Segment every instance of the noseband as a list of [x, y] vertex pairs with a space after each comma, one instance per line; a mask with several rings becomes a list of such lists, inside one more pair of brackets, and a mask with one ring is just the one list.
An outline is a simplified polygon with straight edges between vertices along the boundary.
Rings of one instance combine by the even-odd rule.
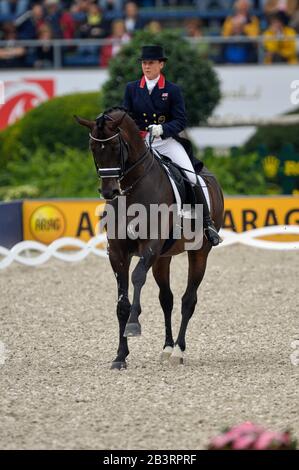
[[[93, 137], [89, 132], [89, 137], [93, 140], [97, 142], [101, 142], [101, 143], [110, 141], [115, 138], [117, 137], [119, 138], [120, 150], [120, 158], [121, 166], [119, 167], [111, 168], [99, 168], [95, 159], [95, 162], [98, 176], [101, 178], [121, 178], [124, 174], [125, 162], [123, 149], [122, 140], [120, 133], [119, 131], [118, 133], [106, 139], [100, 139]], [[123, 144], [127, 145], [126, 143]], [[102, 148], [104, 147], [103, 145]]]
[[[116, 138], [118, 138], [120, 147], [120, 167], [116, 167], [102, 168], [99, 167], [95, 157], [94, 156], [94, 160], [98, 176], [101, 178], [116, 178], [119, 186], [120, 192], [122, 195], [126, 194], [144, 177], [147, 172], [145, 172], [129, 187], [125, 189], [121, 189], [120, 183], [136, 166], [141, 164], [145, 159], [149, 151], [149, 148], [147, 148], [144, 154], [132, 165], [128, 169], [125, 168], [127, 160], [125, 159], [124, 146], [128, 152], [128, 145], [121, 135], [121, 130], [118, 126], [118, 132], [112, 136], [107, 138], [103, 139], [96, 138], [89, 133], [89, 138], [96, 142], [103, 143], [101, 148], [105, 148], [103, 144], [111, 141]], [[105, 120], [114, 120], [108, 115], [103, 112], [96, 120], [98, 128], [99, 124], [103, 127]], [[119, 124], [119, 126], [127, 113], [128, 112], [124, 112], [124, 114]], [[151, 168], [153, 162], [153, 158], [152, 158], [150, 166], [147, 171]]]

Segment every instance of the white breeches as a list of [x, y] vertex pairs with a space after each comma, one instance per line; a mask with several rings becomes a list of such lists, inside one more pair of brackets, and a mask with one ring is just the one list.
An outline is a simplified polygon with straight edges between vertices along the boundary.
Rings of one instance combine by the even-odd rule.
[[[185, 172], [187, 177], [192, 183], [197, 184], [197, 178], [194, 173], [194, 169], [192, 164], [185, 150], [181, 144], [171, 137], [166, 139], [162, 139], [160, 138], [155, 138], [152, 144], [152, 147], [157, 150], [162, 154], [169, 158], [175, 163], [182, 167], [188, 169], [193, 173]], [[148, 142], [148, 135], [145, 140]]]

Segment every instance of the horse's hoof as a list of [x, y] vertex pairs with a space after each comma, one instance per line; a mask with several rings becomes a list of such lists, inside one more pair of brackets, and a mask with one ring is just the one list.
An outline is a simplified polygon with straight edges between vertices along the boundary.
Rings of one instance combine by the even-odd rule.
[[176, 366], [184, 364], [184, 359], [181, 357], [171, 355], [169, 358], [169, 362], [172, 366]]
[[127, 365], [125, 361], [115, 361], [114, 363], [113, 361], [110, 369], [113, 370], [119, 370], [126, 369], [127, 367]]
[[184, 364], [183, 353], [183, 352], [179, 346], [177, 345], [176, 344], [171, 355], [169, 359], [170, 364], [174, 366]]
[[128, 323], [126, 326], [125, 331], [123, 336], [126, 337], [133, 337], [140, 336], [141, 334], [141, 325], [138, 323]]
[[166, 346], [163, 350], [161, 354], [160, 355], [160, 362], [163, 362], [168, 361], [173, 351], [173, 348], [170, 346]]

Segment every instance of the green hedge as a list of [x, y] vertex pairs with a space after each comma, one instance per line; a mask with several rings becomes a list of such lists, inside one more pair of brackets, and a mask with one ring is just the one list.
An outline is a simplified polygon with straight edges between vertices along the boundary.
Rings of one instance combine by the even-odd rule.
[[[40, 147], [46, 149], [50, 152], [54, 151], [57, 144], [63, 145], [72, 148], [87, 150], [88, 146], [88, 141], [87, 130], [77, 124], [74, 120], [73, 115], [75, 114], [91, 119], [96, 117], [102, 110], [102, 101], [100, 92], [93, 92], [91, 93], [77, 93], [55, 98], [44, 103], [30, 111], [21, 119], [7, 129], [0, 133], [0, 168], [4, 168], [8, 161], [15, 160], [26, 159]], [[46, 166], [42, 169], [46, 172]]]
[[229, 156], [223, 155], [215, 155], [212, 149], [207, 148], [202, 156], [200, 157], [211, 172], [215, 174], [225, 194], [232, 195], [260, 195], [270, 193], [280, 193], [280, 188], [273, 189], [266, 181], [259, 156], [255, 153], [248, 154], [236, 153], [233, 150]]
[[[244, 147], [244, 152], [249, 152], [256, 151], [260, 147], [267, 148], [271, 152], [278, 154], [285, 145], [292, 144], [297, 152], [299, 152], [299, 129], [298, 124], [294, 125], [287, 125], [281, 126], [277, 125], [273, 126], [265, 126], [259, 127], [255, 134], [247, 141]], [[299, 109], [297, 109], [288, 114], [299, 114]]]
[[255, 135], [250, 138], [246, 143], [244, 147], [245, 152], [250, 152], [258, 149], [266, 147], [269, 151], [276, 154], [287, 144], [293, 144], [296, 151], [299, 151], [299, 130], [298, 125], [291, 125], [289, 126], [267, 126], [259, 128]]
[[32, 152], [23, 149], [22, 152], [27, 161], [23, 164], [18, 161], [10, 161], [2, 173], [6, 183], [0, 187], [0, 199], [5, 200], [9, 200], [22, 198], [55, 197], [97, 197], [98, 193], [97, 189], [99, 185], [91, 153], [87, 149], [83, 151], [66, 147], [58, 144], [55, 151], [50, 153], [48, 149], [41, 147]]
[[[87, 149], [83, 151], [58, 145], [55, 152], [50, 152], [46, 149], [41, 147], [34, 152], [26, 155], [26, 150], [22, 149], [26, 160], [26, 165], [16, 161], [9, 162], [6, 169], [6, 179], [7, 185], [0, 189], [0, 199], [8, 200], [26, 197], [97, 197], [99, 184], [91, 154]], [[265, 194], [273, 191], [266, 181], [262, 170], [260, 160], [257, 154], [243, 154], [237, 155], [233, 153], [229, 156], [216, 156], [211, 149], [207, 149], [201, 157], [204, 163], [216, 176], [220, 183], [225, 194], [245, 194]], [[278, 188], [275, 192], [280, 192]]]

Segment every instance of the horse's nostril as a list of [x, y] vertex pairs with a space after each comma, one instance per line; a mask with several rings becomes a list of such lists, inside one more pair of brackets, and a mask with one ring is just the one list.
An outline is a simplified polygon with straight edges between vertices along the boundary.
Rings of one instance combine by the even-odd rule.
[[103, 194], [104, 199], [110, 200], [114, 198], [119, 195], [119, 191], [118, 189], [114, 189], [110, 191], [102, 191], [102, 196]]

